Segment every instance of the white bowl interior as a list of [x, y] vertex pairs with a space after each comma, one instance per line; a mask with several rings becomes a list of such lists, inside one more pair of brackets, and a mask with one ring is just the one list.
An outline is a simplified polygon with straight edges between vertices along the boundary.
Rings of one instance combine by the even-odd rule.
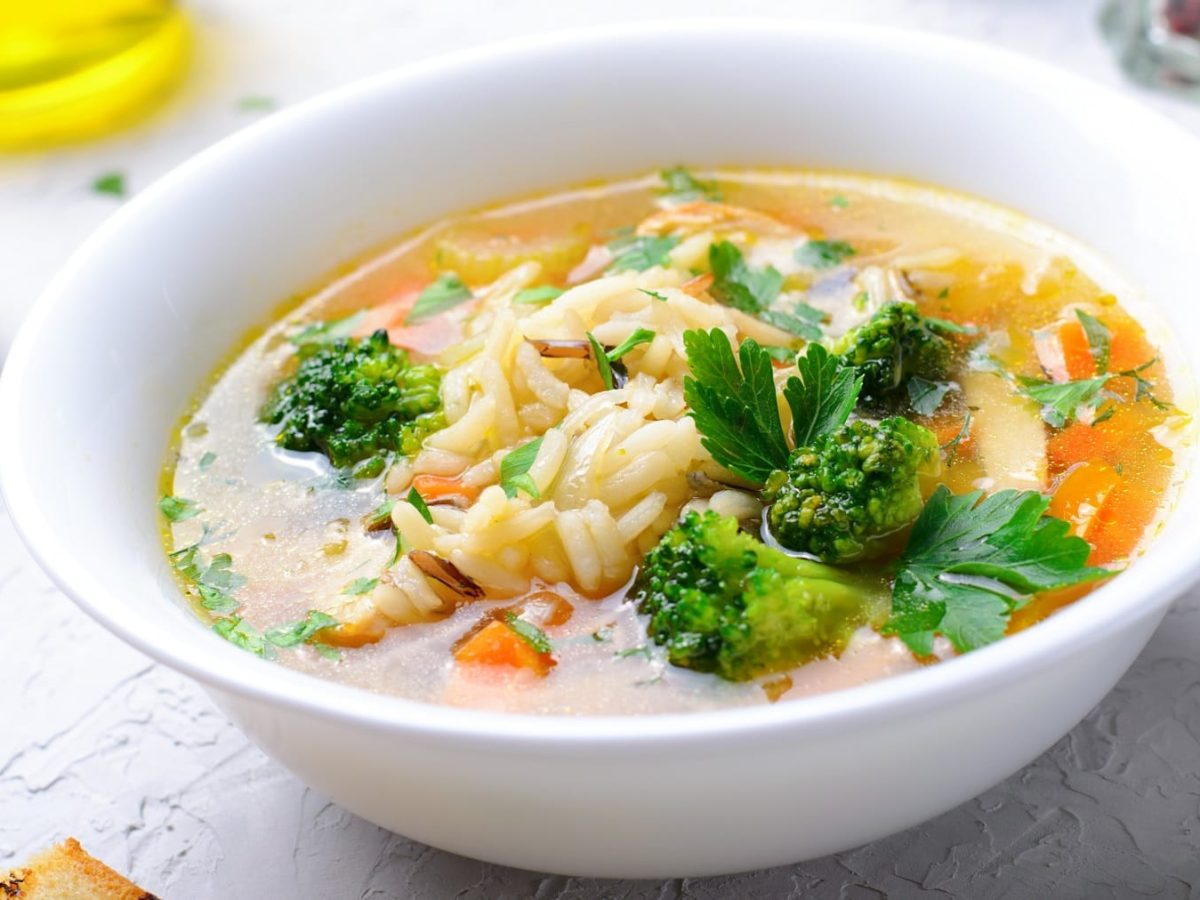
[[[1194, 267], [1200, 214], [1197, 145], [1167, 123], [1116, 97], [1045, 68], [949, 41], [881, 31], [722, 24], [535, 40], [518, 49], [470, 53], [377, 79], [277, 115], [211, 150], [136, 198], [88, 243], [38, 304], [13, 349], [0, 389], [0, 470], [9, 506], [42, 563], [84, 606], [136, 645], [212, 683], [365, 716], [413, 716], [413, 705], [363, 694], [260, 663], [210, 635], [179, 602], [163, 558], [155, 503], [168, 433], [204, 381], [239, 338], [285, 298], [315, 285], [333, 266], [439, 215], [528, 193], [672, 164], [817, 166], [910, 177], [1000, 201], [1088, 242], [1152, 297], [1183, 346], [1200, 346]], [[1184, 526], [1200, 510], [1200, 489], [1185, 489], [1172, 522], [1132, 580], [1123, 579], [1030, 633], [940, 668], [853, 692], [867, 704], [1033, 659], [1159, 608], [1192, 576], [1197, 560]], [[836, 705], [822, 699], [742, 714], [776, 718], [833, 711]], [[501, 717], [430, 709], [419, 716], [470, 728]], [[696, 716], [688, 727], [706, 727], [736, 714]], [[564, 733], [583, 723], [537, 725]]]

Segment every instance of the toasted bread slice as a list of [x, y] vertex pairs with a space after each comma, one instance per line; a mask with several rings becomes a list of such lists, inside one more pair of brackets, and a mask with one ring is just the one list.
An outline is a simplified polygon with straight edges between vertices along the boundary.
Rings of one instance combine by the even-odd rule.
[[87, 853], [73, 837], [38, 854], [25, 866], [0, 877], [0, 900], [158, 900], [154, 895], [142, 889]]

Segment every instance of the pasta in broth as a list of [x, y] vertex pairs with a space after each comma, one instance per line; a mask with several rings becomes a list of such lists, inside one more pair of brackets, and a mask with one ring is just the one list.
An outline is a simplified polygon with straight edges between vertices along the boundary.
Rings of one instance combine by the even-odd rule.
[[249, 651], [325, 678], [430, 702], [544, 713], [646, 713], [772, 702], [865, 682], [969, 651], [1036, 622], [1124, 569], [1153, 534], [1172, 496], [1174, 454], [1190, 430], [1143, 324], [1076, 262], [1087, 254], [1050, 230], [969, 198], [883, 179], [809, 172], [691, 172], [677, 167], [649, 177], [564, 192], [437, 223], [337, 279], [253, 339], [186, 417], [163, 478], [167, 549], [185, 592], [216, 633]]

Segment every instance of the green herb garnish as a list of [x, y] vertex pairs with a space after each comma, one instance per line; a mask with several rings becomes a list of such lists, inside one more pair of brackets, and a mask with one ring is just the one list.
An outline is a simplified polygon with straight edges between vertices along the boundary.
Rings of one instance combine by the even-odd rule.
[[343, 594], [353, 596], [360, 596], [368, 593], [374, 589], [379, 583], [379, 578], [373, 578], [359, 577], [346, 586], [342, 591]]
[[667, 302], [668, 298], [660, 292], [647, 289], [639, 289], [639, 291], [651, 297], [652, 298], [661, 302]]
[[838, 357], [831, 355], [821, 344], [811, 344], [804, 355], [796, 358], [798, 377], [789, 378], [784, 390], [785, 398], [792, 412], [795, 443], [798, 448], [809, 445], [819, 438], [835, 432], [845, 424], [856, 403], [862, 387], [862, 378], [853, 367], [844, 365]]
[[1053, 427], [1061, 428], [1078, 416], [1080, 408], [1094, 408], [1099, 401], [1108, 396], [1106, 389], [1111, 376], [1102, 375], [1092, 378], [1058, 383], [1026, 376], [1018, 376], [1017, 381], [1024, 393], [1042, 405], [1042, 418]]
[[608, 245], [614, 256], [607, 270], [611, 272], [628, 271], [644, 271], [657, 266], [668, 266], [670, 261], [669, 256], [671, 250], [679, 244], [679, 238], [671, 236], [641, 236], [621, 234]]
[[321, 630], [339, 625], [337, 619], [319, 610], [310, 610], [304, 619], [296, 622], [270, 629], [264, 635], [265, 639], [276, 646], [284, 648], [293, 647], [311, 640]]
[[515, 498], [522, 489], [534, 500], [540, 499], [540, 492], [534, 480], [528, 473], [536, 458], [543, 441], [543, 437], [538, 437], [506, 455], [501, 462], [500, 471], [500, 485], [507, 497]]
[[208, 469], [215, 461], [217, 457], [217, 454], [211, 451], [206, 451], [200, 458], [197, 465], [199, 470], [203, 471]]
[[901, 560], [893, 589], [893, 610], [883, 632], [898, 635], [917, 655], [932, 655], [934, 634], [945, 635], [959, 652], [966, 652], [1002, 638], [1012, 614], [1034, 593], [1101, 579], [1113, 573], [1086, 565], [1091, 546], [1080, 537], [1069, 535], [1069, 523], [1045, 514], [1050, 499], [1034, 491], [1003, 490], [982, 499], [982, 491], [957, 496], [939, 485], [919, 516]]
[[838, 209], [844, 209], [850, 205], [850, 201], [845, 197], [839, 194], [833, 197], [830, 202], [831, 206]]
[[908, 379], [906, 386], [911, 407], [918, 414], [924, 416], [932, 416], [941, 406], [947, 393], [953, 388], [949, 382], [939, 381], [931, 381], [920, 376], [913, 375]]
[[548, 303], [560, 296], [566, 291], [562, 288], [546, 285], [519, 290], [513, 298], [513, 304], [522, 304], [539, 305]]
[[119, 172], [110, 172], [96, 178], [91, 185], [92, 192], [103, 194], [119, 198], [127, 197], [127, 188], [124, 174]]
[[1111, 342], [1111, 332], [1100, 320], [1082, 309], [1076, 309], [1076, 316], [1084, 331], [1097, 372], [1102, 373], [1107, 372], [1109, 362]]
[[163, 496], [159, 501], [158, 506], [163, 515], [172, 523], [176, 523], [188, 520], [200, 514], [202, 510], [195, 501], [177, 496]]
[[711, 201], [720, 202], [722, 197], [718, 184], [714, 181], [705, 181], [698, 179], [682, 165], [660, 171], [660, 176], [664, 184], [664, 189], [659, 193], [673, 203], [682, 203], [705, 199]]
[[414, 305], [406, 317], [405, 324], [411, 325], [420, 323], [460, 305], [474, 296], [458, 275], [452, 272], [446, 272], [439, 275], [434, 281], [421, 291]]
[[277, 102], [274, 98], [263, 95], [252, 95], [241, 97], [237, 102], [237, 110], [244, 112], [267, 112], [272, 111], [277, 107]]
[[504, 620], [508, 627], [539, 654], [548, 654], [552, 652], [553, 646], [549, 638], [544, 631], [534, 624], [522, 619], [513, 612], [509, 611], [505, 613]]
[[432, 514], [423, 498], [413, 486], [405, 497], [406, 501], [416, 509], [424, 520], [429, 524], [433, 523]]
[[771, 266], [759, 270], [748, 265], [739, 249], [727, 240], [711, 244], [709, 250], [709, 261], [714, 280], [709, 292], [721, 303], [753, 315], [757, 315], [768, 308], [781, 292], [784, 282], [784, 276]]
[[848, 242], [842, 241], [810, 240], [798, 247], [794, 255], [797, 262], [808, 267], [818, 269], [831, 268], [841, 264], [848, 258], [855, 255], [856, 251]]
[[351, 337], [365, 317], [366, 312], [361, 310], [345, 317], [331, 321], [310, 323], [289, 337], [289, 341], [301, 351], [309, 351], [325, 345], [331, 344], [338, 340]]
[[262, 658], [273, 658], [274, 652], [261, 633], [239, 617], [232, 616], [218, 619], [211, 625], [214, 632], [231, 643]]

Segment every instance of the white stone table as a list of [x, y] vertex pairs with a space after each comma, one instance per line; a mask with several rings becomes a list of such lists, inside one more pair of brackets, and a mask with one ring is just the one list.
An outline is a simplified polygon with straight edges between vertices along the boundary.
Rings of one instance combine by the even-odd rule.
[[[735, 877], [663, 882], [608, 882], [540, 875], [459, 858], [381, 831], [310, 791], [245, 741], [194, 684], [130, 650], [90, 621], [50, 585], [23, 549], [0, 505], [0, 870], [51, 841], [73, 833], [91, 850], [165, 898], [341, 898], [425, 897], [650, 898], [785, 897], [1200, 898], [1200, 591], [1181, 600], [1128, 675], [1088, 718], [1044, 756], [999, 786], [931, 822], [865, 847], [811, 862]], [[164, 112], [130, 133], [47, 156], [0, 160], [0, 357], [24, 309], [77, 244], [115, 208], [115, 201], [89, 192], [91, 179], [111, 169], [124, 170], [134, 191], [198, 150], [260, 115], [239, 110], [237, 100], [253, 93], [292, 103], [324, 89], [403, 62], [500, 37], [594, 23], [727, 12], [891, 23], [958, 34], [1057, 62], [1105, 83], [1122, 83], [1095, 29], [1096, 6], [1085, 0], [745, 0], [733, 5], [707, 0], [608, 0], [602, 3], [370, 0], [199, 0], [188, 4], [200, 28], [199, 58], [187, 86]], [[1200, 131], [1200, 107], [1149, 95], [1146, 101]]]

